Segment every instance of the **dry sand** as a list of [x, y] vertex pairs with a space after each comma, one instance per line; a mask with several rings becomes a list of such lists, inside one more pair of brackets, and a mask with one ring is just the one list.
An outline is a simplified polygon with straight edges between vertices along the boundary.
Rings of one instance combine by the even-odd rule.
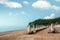
[[[6, 33], [0, 35], [0, 40], [60, 40], [60, 33], [54, 33], [56, 34], [50, 33], [48, 33], [48, 29], [50, 29], [49, 28], [45, 29], [34, 34], [29, 34], [31, 35], [27, 34], [27, 32], [23, 30], [19, 31], [10, 32]], [[59, 31], [60, 31], [60, 28], [55, 28]]]

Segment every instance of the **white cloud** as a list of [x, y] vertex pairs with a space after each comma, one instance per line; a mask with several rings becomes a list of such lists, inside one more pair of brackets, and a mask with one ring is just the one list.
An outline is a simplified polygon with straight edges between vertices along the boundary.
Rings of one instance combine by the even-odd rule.
[[56, 2], [60, 2], [60, 0], [55, 0]]
[[17, 13], [12, 16], [18, 16], [20, 14]]
[[34, 8], [46, 9], [58, 10], [60, 10], [60, 7], [59, 6], [51, 5], [51, 3], [45, 0], [39, 0], [35, 2], [32, 4], [33, 9]]
[[7, 1], [3, 0], [0, 0], [0, 4], [2, 4], [7, 7], [12, 8], [21, 8], [23, 6], [21, 4], [17, 2], [13, 2], [6, 0]]
[[1, 1], [10, 1], [8, 0], [0, 0]]
[[25, 15], [25, 12], [23, 11], [19, 12], [23, 15]]
[[6, 7], [13, 8], [21, 8], [22, 6], [22, 5], [16, 2], [6, 2]]
[[9, 16], [15, 16], [13, 17], [20, 15], [20, 14], [24, 15], [25, 15], [27, 14], [23, 11], [21, 11], [19, 15], [19, 13], [17, 13], [9, 12]]
[[29, 4], [29, 2], [27, 1], [23, 1], [24, 4]]
[[52, 8], [54, 10], [60, 10], [60, 7], [58, 6], [53, 5]]
[[32, 7], [36, 8], [40, 8], [45, 9], [51, 8], [51, 4], [47, 1], [41, 1], [43, 0], [35, 2], [32, 4]]
[[51, 17], [48, 16], [44, 17], [44, 19], [51, 19], [49, 18]]
[[45, 16], [44, 19], [54, 19], [55, 18], [55, 14], [53, 13], [49, 16]]
[[10, 16], [18, 16], [19, 14], [18, 13], [14, 13], [10, 12], [9, 15]]
[[55, 14], [53, 12], [50, 16], [51, 18], [55, 18]]
[[40, 1], [48, 1], [46, 0], [37, 0]]
[[10, 12], [9, 15], [10, 16], [14, 15]]

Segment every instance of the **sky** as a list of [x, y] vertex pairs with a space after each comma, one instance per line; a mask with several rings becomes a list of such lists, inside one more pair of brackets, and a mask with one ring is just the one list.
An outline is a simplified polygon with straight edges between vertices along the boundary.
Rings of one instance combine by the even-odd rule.
[[52, 19], [58, 17], [60, 17], [60, 0], [0, 0], [0, 26], [27, 26], [29, 22], [31, 22], [37, 19]]

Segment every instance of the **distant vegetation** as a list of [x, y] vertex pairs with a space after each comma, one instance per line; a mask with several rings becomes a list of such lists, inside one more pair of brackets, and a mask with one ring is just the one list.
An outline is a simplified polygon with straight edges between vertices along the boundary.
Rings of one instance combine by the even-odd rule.
[[44, 26], [49, 25], [52, 23], [55, 24], [57, 23], [58, 25], [60, 22], [60, 17], [53, 19], [38, 19], [34, 21], [29, 23], [29, 25], [33, 25], [31, 24], [38, 25], [46, 25]]

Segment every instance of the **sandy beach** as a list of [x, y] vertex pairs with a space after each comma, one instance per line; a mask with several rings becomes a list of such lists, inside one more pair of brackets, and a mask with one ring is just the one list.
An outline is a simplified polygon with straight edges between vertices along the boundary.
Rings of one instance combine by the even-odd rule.
[[[19, 31], [8, 32], [0, 35], [0, 40], [60, 40], [60, 33], [54, 33], [56, 34], [51, 33], [48, 33], [48, 29], [50, 29], [49, 28], [45, 29], [34, 34], [27, 34], [27, 31], [23, 30]], [[55, 28], [59, 31], [60, 31], [60, 28]]]

